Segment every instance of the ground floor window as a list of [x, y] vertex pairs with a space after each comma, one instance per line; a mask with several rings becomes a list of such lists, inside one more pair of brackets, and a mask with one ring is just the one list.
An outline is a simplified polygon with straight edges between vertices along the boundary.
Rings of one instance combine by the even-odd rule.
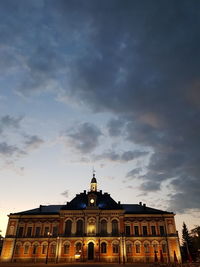
[[113, 253], [119, 253], [119, 244], [114, 244], [113, 243], [112, 248]]
[[64, 247], [64, 254], [69, 254], [70, 245], [69, 244], [65, 244]]
[[101, 253], [107, 253], [107, 245], [104, 241], [102, 244], [101, 242]]

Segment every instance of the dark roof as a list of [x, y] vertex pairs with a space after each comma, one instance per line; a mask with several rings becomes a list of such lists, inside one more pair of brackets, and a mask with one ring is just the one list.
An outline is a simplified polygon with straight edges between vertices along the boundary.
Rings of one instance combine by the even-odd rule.
[[97, 183], [97, 181], [95, 177], [93, 177], [91, 181], [91, 183]]
[[103, 195], [102, 191], [96, 192], [90, 192], [86, 193], [86, 191], [83, 193], [77, 194], [76, 197], [69, 202], [64, 206], [60, 209], [65, 210], [74, 210], [85, 209], [88, 205], [88, 195], [90, 195], [91, 194], [96, 196], [96, 206], [100, 209], [110, 210], [115, 209], [122, 209], [122, 206], [115, 201], [108, 193], [104, 193]]
[[125, 210], [125, 214], [173, 214], [173, 212], [162, 211], [162, 210], [152, 208], [145, 206], [147, 205], [133, 204], [122, 204], [123, 209]]
[[61, 208], [64, 205], [47, 205], [49, 206], [40, 205], [40, 207], [38, 208], [33, 209], [25, 211], [15, 213], [11, 213], [11, 215], [38, 215], [42, 214], [40, 215], [46, 215], [44, 214], [48, 215], [59, 214], [59, 212]]
[[151, 208], [141, 204], [122, 204], [118, 203], [107, 193], [102, 193], [102, 191], [92, 192], [88, 192], [84, 191], [83, 193], [77, 194], [69, 203], [68, 201], [66, 205], [50, 205], [46, 206], [42, 205], [38, 208], [33, 209], [25, 211], [14, 213], [9, 214], [12, 215], [50, 215], [59, 214], [61, 209], [62, 210], [82, 210], [87, 208], [88, 204], [88, 196], [93, 195], [96, 197], [96, 205], [99, 209], [106, 210], [124, 210], [125, 214], [173, 214], [173, 212], [162, 211], [162, 210]]

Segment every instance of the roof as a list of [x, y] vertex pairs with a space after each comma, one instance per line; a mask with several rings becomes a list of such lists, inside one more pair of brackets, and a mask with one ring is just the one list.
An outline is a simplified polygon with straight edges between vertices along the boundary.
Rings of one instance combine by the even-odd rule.
[[125, 214], [173, 214], [173, 212], [169, 212], [161, 210], [148, 207], [147, 206], [143, 204], [144, 205], [136, 204], [122, 204], [123, 209], [125, 210]]
[[44, 215], [46, 214], [47, 215], [59, 214], [60, 210], [63, 205], [47, 205], [49, 206], [40, 205], [40, 207], [38, 208], [33, 209], [20, 212], [15, 213], [11, 213], [11, 215], [41, 215], [39, 214]]
[[65, 205], [47, 205], [49, 206], [40, 205], [40, 207], [33, 209], [25, 211], [14, 213], [9, 214], [12, 215], [54, 215], [59, 214], [61, 210], [83, 210], [87, 208], [88, 204], [88, 197], [93, 195], [96, 199], [96, 207], [101, 210], [120, 210], [124, 211], [125, 214], [173, 214], [173, 212], [169, 212], [161, 210], [148, 207], [144, 204], [122, 204], [118, 203], [107, 193], [102, 193], [102, 191], [88, 192], [84, 191], [84, 192], [76, 195], [71, 201], [66, 203]]
[[116, 210], [123, 209], [121, 205], [116, 202], [108, 193], [102, 193], [102, 191], [88, 192], [87, 194], [85, 190], [84, 192], [76, 195], [76, 197], [69, 202], [64, 206], [60, 209], [65, 210], [76, 210], [85, 209], [88, 205], [88, 195], [92, 195], [96, 196], [96, 206], [100, 209], [109, 210], [118, 209]]

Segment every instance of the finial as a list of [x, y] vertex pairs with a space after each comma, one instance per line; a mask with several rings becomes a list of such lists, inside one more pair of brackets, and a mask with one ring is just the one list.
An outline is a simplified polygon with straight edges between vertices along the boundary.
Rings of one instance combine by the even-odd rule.
[[94, 166], [93, 169], [93, 178], [95, 178], [95, 175], [96, 171], [94, 170]]

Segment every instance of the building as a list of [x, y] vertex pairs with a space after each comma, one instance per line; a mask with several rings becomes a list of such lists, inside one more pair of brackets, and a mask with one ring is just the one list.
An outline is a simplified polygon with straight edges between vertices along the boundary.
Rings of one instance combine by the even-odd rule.
[[10, 213], [9, 220], [1, 256], [1, 261], [6, 261], [63, 262], [86, 261], [94, 261], [117, 262], [121, 263], [128, 262], [152, 262], [156, 261], [167, 262], [181, 261], [179, 241], [174, 219], [175, 213], [164, 211], [148, 207], [140, 202], [139, 204], [122, 204], [113, 200], [109, 194], [97, 190], [97, 181], [94, 174], [87, 193], [85, 189], [82, 193], [76, 195], [72, 200], [64, 205], [57, 205], [41, 206], [38, 208], [17, 213]]

